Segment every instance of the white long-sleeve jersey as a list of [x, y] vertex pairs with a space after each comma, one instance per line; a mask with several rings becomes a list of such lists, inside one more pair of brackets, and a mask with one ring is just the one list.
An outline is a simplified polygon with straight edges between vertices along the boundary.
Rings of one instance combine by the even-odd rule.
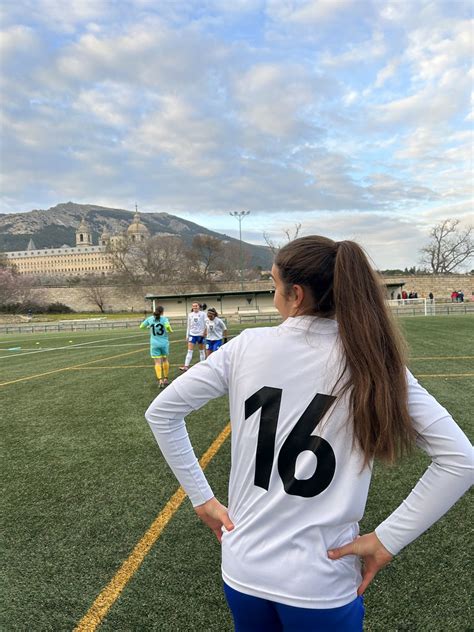
[[206, 315], [203, 311], [196, 312], [192, 311], [192, 312], [188, 314], [187, 325], [186, 337], [191, 336], [203, 336], [205, 331], [206, 323]]
[[[372, 465], [363, 466], [363, 456], [354, 444], [348, 396], [335, 398], [331, 394], [341, 366], [342, 354], [336, 321], [326, 319], [300, 317], [288, 319], [278, 327], [246, 330], [203, 362], [194, 366], [157, 397], [146, 412], [146, 417], [166, 459], [195, 507], [213, 498], [213, 493], [199, 465], [189, 442], [184, 417], [210, 400], [228, 393], [232, 434], [229, 491], [229, 515], [236, 528], [222, 536], [222, 572], [225, 583], [242, 592], [297, 607], [330, 608], [345, 605], [355, 598], [361, 579], [358, 557], [351, 555], [335, 561], [328, 558], [327, 551], [352, 541], [358, 533], [358, 523], [364, 512], [371, 476]], [[446, 410], [407, 371], [409, 411], [419, 437], [420, 447], [430, 455], [432, 463], [407, 498], [375, 531], [387, 550], [395, 554], [433, 524], [472, 484], [473, 452], [469, 441]]]
[[214, 319], [206, 318], [205, 322], [206, 324], [206, 339], [211, 340], [220, 340], [224, 337], [224, 333], [226, 330], [226, 325], [220, 318], [216, 317]]

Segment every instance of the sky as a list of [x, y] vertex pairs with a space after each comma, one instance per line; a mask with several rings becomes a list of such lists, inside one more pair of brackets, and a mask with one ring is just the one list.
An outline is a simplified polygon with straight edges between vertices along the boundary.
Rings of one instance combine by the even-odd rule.
[[464, 225], [472, 220], [473, 18], [470, 0], [208, 0], [3, 0], [0, 6], [1, 123], [0, 128], [1, 214], [43, 209], [68, 201], [150, 212], [167, 212], [238, 238], [240, 224], [230, 211], [251, 211], [241, 222], [242, 240], [264, 245], [264, 235], [278, 243], [300, 223], [300, 234], [320, 234], [336, 239], [354, 239], [364, 246], [378, 269], [411, 267], [418, 264], [420, 248], [428, 242], [430, 229], [445, 218], [460, 218]]

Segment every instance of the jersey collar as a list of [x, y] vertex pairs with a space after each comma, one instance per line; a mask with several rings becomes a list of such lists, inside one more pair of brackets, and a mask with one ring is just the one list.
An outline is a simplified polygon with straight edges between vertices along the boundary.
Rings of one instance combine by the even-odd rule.
[[323, 318], [316, 316], [299, 316], [295, 317], [289, 317], [279, 326], [291, 329], [303, 329], [311, 333], [330, 334], [336, 334], [338, 331], [338, 325], [337, 321], [333, 319]]

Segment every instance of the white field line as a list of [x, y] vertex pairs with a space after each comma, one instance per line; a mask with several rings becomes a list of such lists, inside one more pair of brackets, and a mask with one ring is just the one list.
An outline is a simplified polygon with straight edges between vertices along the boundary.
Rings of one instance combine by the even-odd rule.
[[[40, 331], [35, 334], [24, 334], [19, 338], [7, 338], [2, 336], [2, 339], [0, 345], [8, 347], [11, 347], [17, 344], [26, 343], [31, 343], [32, 340], [37, 341], [38, 339], [42, 340], [56, 340], [59, 338], [64, 338], [68, 335], [78, 335], [82, 338], [90, 338], [93, 336], [98, 336], [99, 332], [95, 331], [90, 333], [83, 331], [61, 331], [52, 336], [47, 336]], [[117, 337], [124, 333], [124, 331], [111, 332], [107, 332], [107, 334], [115, 334]]]
[[[36, 334], [24, 334], [18, 338], [7, 338], [0, 335], [0, 352], [5, 350], [11, 347], [18, 346], [22, 343], [27, 344], [31, 344], [32, 341], [37, 342], [37, 341], [41, 342], [49, 340], [57, 340], [58, 337], [77, 336], [84, 338], [101, 335], [97, 331], [93, 332], [86, 332], [82, 331], [72, 332], [67, 332], [61, 331], [51, 336], [43, 337], [45, 334], [41, 332], [37, 332]], [[123, 330], [116, 331], [108, 332], [117, 337], [117, 339], [122, 339]], [[186, 331], [182, 328], [174, 329], [174, 333], [181, 334], [182, 331]], [[143, 330], [141, 331], [142, 335], [144, 335]]]
[[[4, 356], [0, 356], [0, 359], [11, 358], [21, 358], [28, 355], [42, 353], [50, 351], [55, 351], [67, 349], [78, 348], [93, 344], [100, 343], [117, 340], [116, 336], [115, 338], [103, 339], [82, 343], [74, 344], [70, 344], [65, 346], [43, 349], [34, 350], [16, 354], [15, 355], [11, 353]], [[130, 336], [125, 336], [121, 339], [141, 337], [143, 338], [143, 334], [138, 333]], [[116, 345], [102, 345], [109, 348], [112, 346], [118, 346]], [[145, 344], [145, 338], [141, 344]]]

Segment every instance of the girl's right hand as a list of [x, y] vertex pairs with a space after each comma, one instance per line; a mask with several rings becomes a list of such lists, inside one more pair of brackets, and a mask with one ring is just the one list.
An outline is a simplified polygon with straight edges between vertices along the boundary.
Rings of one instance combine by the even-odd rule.
[[214, 497], [202, 505], [194, 507], [194, 509], [199, 518], [214, 532], [219, 542], [222, 540], [222, 526], [228, 531], [234, 530], [234, 526], [229, 517], [227, 508], [223, 505]]

